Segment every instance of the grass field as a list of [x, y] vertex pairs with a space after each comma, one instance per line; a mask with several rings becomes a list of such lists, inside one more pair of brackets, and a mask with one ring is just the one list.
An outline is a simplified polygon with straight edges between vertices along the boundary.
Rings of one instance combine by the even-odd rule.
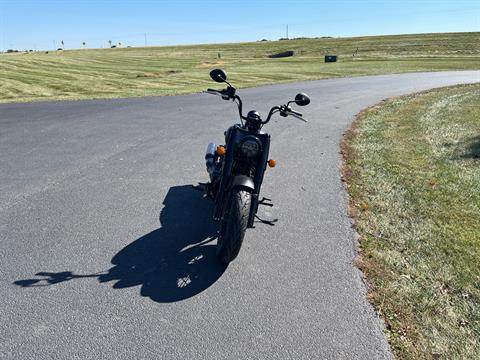
[[361, 113], [353, 127], [346, 135], [343, 145], [345, 179], [350, 196], [351, 211], [361, 237], [360, 246], [362, 252], [356, 264], [365, 272], [369, 284], [369, 296], [386, 323], [388, 336], [397, 358], [480, 359], [480, 84], [436, 90], [389, 100]]
[[[0, 102], [13, 102], [60, 99], [79, 99], [181, 94], [200, 91], [212, 85], [207, 73], [214, 67], [224, 67], [233, 81], [240, 87], [245, 87], [282, 82], [351, 76], [423, 71], [480, 69], [480, 33], [465, 33], [409, 35], [346, 38], [330, 38], [232, 44], [85, 50], [76, 50], [7, 54], [0, 55]], [[267, 56], [284, 50], [294, 50], [297, 54], [291, 58], [272, 59]], [[325, 54], [335, 54], [340, 56], [338, 63], [325, 64], [323, 58]], [[351, 56], [358, 50], [357, 57]]]

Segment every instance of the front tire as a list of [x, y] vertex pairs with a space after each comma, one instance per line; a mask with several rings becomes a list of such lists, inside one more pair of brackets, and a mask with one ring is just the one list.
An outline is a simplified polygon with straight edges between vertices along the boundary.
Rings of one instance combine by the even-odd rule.
[[217, 244], [217, 256], [220, 262], [227, 264], [236, 258], [241, 248], [248, 224], [251, 202], [251, 193], [241, 188], [234, 188], [230, 194], [229, 204], [221, 226]]

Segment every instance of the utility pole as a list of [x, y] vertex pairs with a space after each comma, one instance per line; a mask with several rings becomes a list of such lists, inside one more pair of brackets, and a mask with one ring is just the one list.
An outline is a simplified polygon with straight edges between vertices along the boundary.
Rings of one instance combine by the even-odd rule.
[[289, 39], [288, 28], [288, 23], [286, 26], [286, 39]]
[[147, 47], [147, 33], [144, 33], [144, 39], [145, 47]]

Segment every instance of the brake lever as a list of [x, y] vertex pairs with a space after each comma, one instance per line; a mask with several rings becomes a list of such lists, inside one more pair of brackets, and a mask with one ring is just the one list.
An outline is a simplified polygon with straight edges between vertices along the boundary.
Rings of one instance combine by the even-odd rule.
[[287, 112], [288, 115], [291, 116], [292, 116], [304, 122], [308, 122], [309, 121], [300, 116], [291, 112]]

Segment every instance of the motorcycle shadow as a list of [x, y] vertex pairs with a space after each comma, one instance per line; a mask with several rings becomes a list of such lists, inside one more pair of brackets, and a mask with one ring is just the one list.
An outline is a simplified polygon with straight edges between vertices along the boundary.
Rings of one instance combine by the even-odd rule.
[[219, 263], [215, 254], [215, 244], [211, 244], [217, 237], [217, 227], [212, 218], [212, 206], [211, 202], [203, 198], [201, 192], [194, 190], [190, 185], [170, 187], [163, 202], [164, 206], [159, 217], [161, 227], [137, 239], [118, 252], [111, 260], [112, 266], [107, 272], [83, 275], [70, 272], [49, 273], [45, 272], [36, 274], [45, 278], [37, 279], [18, 280], [15, 284], [23, 287], [46, 286], [78, 278], [95, 277], [102, 283], [114, 281], [113, 288], [118, 289], [140, 286], [142, 296], [148, 297], [157, 302], [174, 302], [192, 297], [205, 290], [218, 280], [227, 267]]
[[111, 262], [114, 266], [105, 274], [99, 276], [99, 282], [117, 281], [113, 286], [117, 289], [141, 285], [141, 296], [147, 296], [157, 302], [170, 302], [177, 301], [194, 296], [212, 285], [225, 271], [225, 267], [217, 261], [215, 253], [215, 245], [210, 244], [216, 237], [217, 229], [212, 219], [212, 206], [211, 202], [203, 198], [201, 192], [195, 190], [190, 186], [177, 186], [169, 189], [163, 203], [164, 207], [160, 214], [161, 227], [143, 236], [124, 248], [113, 257]]

